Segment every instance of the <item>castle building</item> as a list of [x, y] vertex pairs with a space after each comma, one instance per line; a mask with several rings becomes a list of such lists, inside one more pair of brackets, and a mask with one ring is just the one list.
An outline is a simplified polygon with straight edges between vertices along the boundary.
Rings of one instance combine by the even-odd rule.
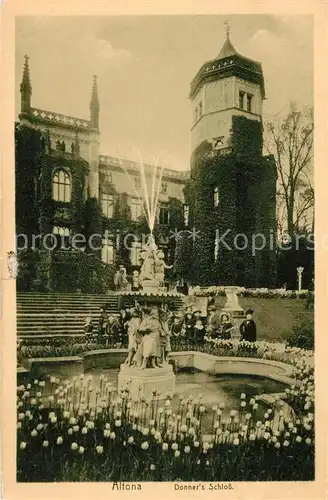
[[[227, 38], [217, 57], [204, 63], [192, 81], [189, 95], [193, 113], [191, 132], [191, 172], [163, 169], [156, 222], [160, 228], [189, 229], [193, 232], [189, 280], [195, 284], [205, 285], [212, 284], [250, 286], [274, 286], [276, 278], [276, 254], [274, 244], [276, 229], [276, 166], [272, 156], [263, 156], [262, 104], [265, 97], [264, 79], [261, 64], [239, 54], [233, 45], [227, 30]], [[89, 119], [79, 118], [33, 107], [31, 102], [32, 90], [28, 57], [26, 56], [20, 88], [21, 96], [21, 109], [18, 126], [30, 131], [38, 131], [42, 140], [43, 148], [38, 165], [32, 169], [22, 147], [23, 166], [19, 165], [16, 147], [16, 224], [20, 228], [30, 224], [31, 215], [25, 216], [27, 199], [34, 208], [35, 228], [41, 227], [41, 232], [70, 237], [75, 233], [87, 231], [89, 220], [81, 208], [93, 199], [101, 209], [102, 222], [100, 230], [110, 227], [111, 222], [124, 212], [133, 227], [143, 214], [143, 170], [149, 193], [153, 182], [154, 166], [144, 164], [144, 171], [139, 163], [110, 156], [100, 153], [99, 102], [97, 80], [94, 75], [91, 95]], [[100, 256], [105, 266], [115, 263], [117, 246], [113, 239], [102, 238]], [[137, 240], [132, 244], [128, 257], [132, 266], [138, 266], [141, 241]], [[170, 210], [173, 204], [176, 211], [174, 217]]]
[[244, 286], [271, 286], [275, 284], [275, 268], [276, 256], [273, 242], [276, 229], [276, 166], [272, 156], [263, 156], [262, 104], [265, 97], [265, 88], [261, 64], [245, 57], [237, 52], [230, 39], [229, 30], [227, 30], [227, 38], [217, 57], [203, 64], [191, 83], [190, 98], [193, 114], [193, 121], [191, 129], [191, 179], [188, 184], [190, 223], [198, 233], [193, 250], [193, 261], [198, 263], [191, 272], [199, 284], [208, 282], [209, 275], [213, 284], [234, 284]]
[[[115, 216], [115, 205], [123, 196], [129, 210], [129, 216], [132, 222], [139, 220], [143, 213], [142, 200], [144, 195], [140, 165], [136, 162], [117, 158], [100, 153], [100, 136], [99, 121], [100, 107], [96, 76], [93, 77], [89, 119], [81, 118], [60, 114], [54, 111], [40, 109], [32, 106], [32, 88], [28, 56], [26, 56], [20, 88], [21, 96], [21, 111], [19, 115], [19, 124], [40, 132], [45, 143], [49, 161], [41, 167], [48, 172], [39, 172], [39, 178], [46, 174], [51, 176], [51, 184], [46, 187], [49, 192], [41, 195], [51, 196], [54, 203], [54, 213], [52, 219], [52, 233], [67, 236], [72, 236], [74, 223], [74, 204], [77, 194], [80, 198], [79, 203], [89, 198], [97, 198], [104, 217], [110, 222]], [[158, 204], [157, 223], [161, 226], [168, 226], [170, 219], [169, 201], [173, 199], [183, 203], [184, 198], [183, 191], [185, 181], [189, 173], [165, 168], [162, 172]], [[83, 184], [83, 190], [78, 194], [74, 184], [72, 159], [80, 158], [87, 171]], [[107, 239], [103, 243], [101, 255], [104, 262], [108, 264], [115, 262], [115, 244]], [[145, 179], [149, 193], [151, 193], [155, 165], [144, 165]], [[131, 247], [130, 258], [133, 265], [138, 265], [138, 253]], [[158, 167], [156, 177], [160, 176]]]

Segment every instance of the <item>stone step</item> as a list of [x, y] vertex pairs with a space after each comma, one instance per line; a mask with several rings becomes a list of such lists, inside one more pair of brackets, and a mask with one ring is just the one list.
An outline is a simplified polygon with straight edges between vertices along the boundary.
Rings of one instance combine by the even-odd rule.
[[[39, 293], [35, 292], [23, 293], [17, 293], [17, 333], [22, 338], [26, 336], [45, 338], [55, 335], [59, 336], [76, 335], [84, 335], [83, 325], [87, 316], [91, 316], [96, 326], [100, 313], [99, 308], [107, 304], [109, 313], [118, 315], [118, 298], [114, 292], [108, 295], [48, 293]], [[180, 309], [183, 303], [182, 299], [176, 301], [174, 310]], [[125, 301], [125, 307], [132, 307], [134, 304], [134, 300]]]

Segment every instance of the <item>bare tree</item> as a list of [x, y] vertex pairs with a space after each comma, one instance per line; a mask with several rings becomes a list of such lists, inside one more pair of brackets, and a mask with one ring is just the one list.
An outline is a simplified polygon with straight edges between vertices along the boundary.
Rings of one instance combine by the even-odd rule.
[[[267, 151], [275, 156], [278, 174], [278, 208], [281, 212], [278, 216], [278, 225], [286, 223], [288, 234], [292, 236], [298, 229], [309, 225], [310, 213], [313, 217], [314, 191], [311, 182], [311, 175], [313, 152], [313, 134], [314, 126], [312, 109], [299, 111], [295, 105], [291, 105], [289, 112], [283, 119], [267, 123], [267, 138], [265, 145]], [[279, 206], [283, 199], [283, 206]]]

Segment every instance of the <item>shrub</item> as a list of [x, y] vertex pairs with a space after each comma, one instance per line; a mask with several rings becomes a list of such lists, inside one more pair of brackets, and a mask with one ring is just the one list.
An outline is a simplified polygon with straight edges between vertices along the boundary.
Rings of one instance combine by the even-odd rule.
[[298, 347], [304, 349], [314, 349], [314, 321], [307, 319], [307, 320], [293, 326], [291, 337], [287, 338], [287, 342], [288, 346], [294, 347]]

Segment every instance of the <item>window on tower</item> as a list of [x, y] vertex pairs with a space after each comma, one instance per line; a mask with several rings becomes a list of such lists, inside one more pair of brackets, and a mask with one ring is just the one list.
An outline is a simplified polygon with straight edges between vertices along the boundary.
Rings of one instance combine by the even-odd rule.
[[101, 198], [101, 202], [102, 210], [103, 214], [108, 218], [113, 218], [114, 200], [113, 195], [103, 193]]
[[252, 103], [253, 95], [249, 94], [247, 94], [247, 111], [250, 112], [252, 111]]
[[53, 182], [52, 186], [53, 190], [53, 199], [57, 201], [67, 202], [71, 202], [71, 180], [70, 176], [66, 171], [62, 170], [57, 170], [53, 175]]
[[224, 136], [219, 136], [221, 137], [214, 138], [213, 141], [213, 147], [214, 149], [218, 149], [222, 147], [223, 147], [224, 143], [223, 145]]
[[244, 100], [245, 92], [243, 91], [239, 91], [239, 107], [240, 109], [244, 109]]

